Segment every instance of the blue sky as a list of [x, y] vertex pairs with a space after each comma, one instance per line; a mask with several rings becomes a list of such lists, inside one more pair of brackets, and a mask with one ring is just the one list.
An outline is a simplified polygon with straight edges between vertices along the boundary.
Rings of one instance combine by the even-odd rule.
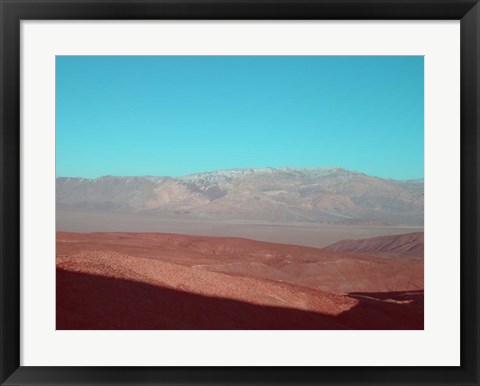
[[422, 178], [424, 167], [424, 88], [423, 57], [360, 57], [310, 56], [298, 57], [232, 56], [228, 57], [186, 56], [117, 57], [113, 56], [57, 56], [56, 61], [56, 176], [96, 177], [106, 175], [179, 175], [219, 169], [254, 167], [308, 167], [337, 166], [360, 171], [372, 175], [391, 178]]

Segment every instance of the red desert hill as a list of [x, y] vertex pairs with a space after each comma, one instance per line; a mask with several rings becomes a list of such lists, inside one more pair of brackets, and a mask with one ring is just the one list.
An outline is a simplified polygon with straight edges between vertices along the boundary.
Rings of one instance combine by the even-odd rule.
[[58, 232], [57, 237], [57, 329], [423, 329], [423, 260], [415, 258], [389, 259], [378, 257], [335, 252], [329, 250], [261, 242], [246, 239], [190, 236], [166, 234], [104, 233], [68, 233]]
[[337, 252], [348, 252], [389, 257], [412, 257], [423, 258], [424, 254], [424, 232], [416, 232], [407, 234], [377, 237], [355, 240], [343, 240], [329, 246], [326, 249]]

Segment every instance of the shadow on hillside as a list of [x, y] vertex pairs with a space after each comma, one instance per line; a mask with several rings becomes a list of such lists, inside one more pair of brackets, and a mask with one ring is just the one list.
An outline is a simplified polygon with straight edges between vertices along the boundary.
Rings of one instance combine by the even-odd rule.
[[420, 330], [424, 328], [424, 290], [417, 291], [385, 292], [368, 293], [366, 292], [358, 292], [350, 293], [347, 295], [360, 301], [356, 307], [338, 316], [338, 320], [354, 329], [379, 329], [383, 330], [396, 329], [411, 329]]
[[[58, 330], [87, 329], [112, 330], [162, 330], [166, 329], [179, 330], [233, 330], [237, 329], [254, 330], [296, 330], [309, 329], [313, 330], [356, 329], [423, 329], [423, 295], [421, 308], [419, 297], [414, 303], [395, 303], [363, 297], [388, 296], [384, 294], [351, 294], [361, 300], [358, 306], [338, 316], [333, 316], [294, 309], [257, 305], [229, 299], [209, 297], [122, 279], [116, 279], [68, 271], [57, 267], [57, 290], [56, 326]], [[400, 293], [394, 296], [407, 296]]]

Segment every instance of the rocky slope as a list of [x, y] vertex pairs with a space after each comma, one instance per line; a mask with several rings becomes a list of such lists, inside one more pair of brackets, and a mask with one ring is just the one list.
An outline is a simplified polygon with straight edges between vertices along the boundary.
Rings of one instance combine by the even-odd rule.
[[57, 313], [57, 329], [345, 329], [423, 329], [423, 259], [391, 259], [335, 252], [319, 249], [260, 242], [244, 239], [204, 237], [166, 234], [102, 233], [87, 234], [57, 233]]
[[311, 288], [340, 294], [362, 291], [378, 292], [423, 289], [423, 259], [413, 259], [409, 258], [391, 259], [363, 254], [344, 253], [325, 249], [264, 242], [241, 238], [232, 238], [150, 233], [75, 233], [57, 232], [57, 257], [71, 256], [80, 253], [94, 253], [100, 258], [104, 252], [128, 255], [192, 267], [199, 271], [221, 272], [238, 276], [278, 280]]
[[336, 252], [347, 252], [388, 257], [412, 257], [423, 258], [424, 254], [424, 232], [415, 232], [401, 235], [385, 236], [354, 240], [343, 240], [329, 246], [325, 249]]

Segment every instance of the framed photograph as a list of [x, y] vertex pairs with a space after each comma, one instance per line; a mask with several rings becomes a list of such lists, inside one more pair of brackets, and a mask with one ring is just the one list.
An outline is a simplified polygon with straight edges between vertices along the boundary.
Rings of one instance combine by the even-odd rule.
[[1, 0], [1, 190], [1, 385], [79, 384], [248, 385], [296, 384], [343, 385], [433, 384], [479, 385], [478, 254], [480, 7], [476, 1], [427, 0], [415, 1], [202, 1], [37, 1]]

